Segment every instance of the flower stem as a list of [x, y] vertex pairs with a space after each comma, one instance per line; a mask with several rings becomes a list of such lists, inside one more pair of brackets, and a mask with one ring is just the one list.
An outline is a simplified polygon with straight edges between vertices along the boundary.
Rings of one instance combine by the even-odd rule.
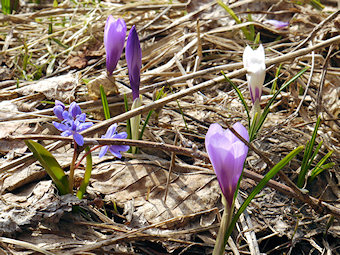
[[70, 165], [69, 182], [69, 189], [70, 193], [73, 193], [74, 178], [75, 164], [77, 156], [77, 144], [73, 139], [74, 145], [74, 151], [72, 161]]
[[[232, 205], [230, 209], [226, 201], [222, 201], [225, 206], [225, 208], [222, 217], [218, 234], [216, 240], [215, 247], [214, 245], [213, 255], [223, 255], [225, 251], [225, 248], [227, 240], [225, 240], [225, 236], [232, 219], [233, 205]], [[222, 194], [222, 200], [225, 200], [224, 196]]]
[[76, 165], [75, 164], [74, 170], [78, 168], [80, 164], [87, 156], [88, 155], [94, 151], [95, 150], [105, 145], [99, 145], [97, 146], [96, 146], [92, 148], [82, 156], [82, 157]]

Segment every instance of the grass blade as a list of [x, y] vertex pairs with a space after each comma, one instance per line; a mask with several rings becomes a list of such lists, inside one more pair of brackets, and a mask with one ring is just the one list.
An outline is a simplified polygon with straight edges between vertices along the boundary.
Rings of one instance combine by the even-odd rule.
[[330, 157], [333, 152], [334, 151], [329, 151], [317, 164], [313, 169], [311, 172], [310, 179], [312, 182], [316, 176], [325, 170], [334, 166], [336, 164], [333, 162], [329, 163], [324, 165], [325, 161]]
[[[218, 0], [217, 3], [228, 12], [230, 16], [234, 19], [237, 24], [241, 24], [242, 23], [241, 21], [230, 7], [223, 2], [224, 1]], [[242, 31], [247, 40], [252, 41], [253, 41], [254, 38], [251, 38], [251, 36], [249, 32], [246, 27], [241, 27], [241, 31]]]
[[276, 98], [281, 92], [282, 91], [292, 83], [298, 79], [303, 73], [309, 69], [309, 67], [306, 67], [303, 69], [286, 83], [283, 85], [281, 87], [273, 96], [268, 103], [265, 108], [261, 116], [258, 124], [256, 127], [254, 134], [254, 139], [262, 126], [269, 112], [271, 106]]
[[316, 123], [311, 139], [306, 147], [305, 151], [304, 156], [301, 167], [301, 170], [298, 177], [297, 184], [298, 187], [301, 188], [303, 187], [305, 181], [305, 177], [310, 166], [312, 162], [311, 161], [312, 154], [315, 141], [317, 134], [318, 129], [320, 125], [321, 120], [320, 116], [319, 116], [316, 122]]
[[262, 190], [269, 180], [273, 178], [279, 171], [297, 155], [303, 148], [303, 146], [299, 146], [291, 152], [277, 164], [270, 170], [258, 184], [244, 202], [233, 218], [233, 219], [224, 238], [224, 243], [226, 244], [228, 239], [232, 232], [240, 215], [241, 215], [246, 208], [254, 197]]
[[101, 99], [103, 107], [104, 115], [106, 120], [109, 119], [110, 119], [110, 113], [108, 104], [106, 95], [104, 89], [105, 88], [101, 85], [100, 84], [100, 89]]
[[222, 70], [221, 72], [226, 80], [228, 81], [236, 92], [243, 105], [245, 108], [247, 114], [248, 120], [248, 125], [250, 129], [251, 123], [250, 125], [251, 120], [250, 116], [249, 109], [245, 100], [242, 94], [238, 88], [231, 80], [229, 77], [228, 78]]
[[282, 64], [280, 64], [276, 71], [274, 80], [271, 90], [271, 94], [274, 94], [276, 92], [277, 82], [278, 77], [282, 67]]

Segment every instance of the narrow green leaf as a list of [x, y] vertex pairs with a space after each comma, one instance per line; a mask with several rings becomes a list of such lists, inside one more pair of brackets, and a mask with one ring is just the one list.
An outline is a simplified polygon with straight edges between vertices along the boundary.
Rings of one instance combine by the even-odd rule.
[[69, 190], [69, 184], [68, 179], [63, 170], [52, 154], [41, 145], [38, 143], [31, 140], [26, 140], [25, 143], [33, 154], [35, 158], [39, 161], [53, 181], [57, 187], [61, 195], [67, 194], [70, 193]]
[[[77, 193], [77, 197], [80, 199], [82, 199], [84, 194], [85, 194], [86, 190], [87, 187], [91, 176], [92, 168], [92, 156], [90, 152], [86, 157], [86, 166], [85, 171], [84, 178], [81, 184]], [[85, 149], [86, 153], [90, 151], [90, 149], [88, 145]]]
[[305, 177], [310, 166], [312, 162], [310, 162], [310, 160], [312, 156], [313, 149], [315, 142], [315, 141], [317, 134], [318, 129], [320, 125], [321, 120], [320, 116], [319, 116], [316, 122], [315, 126], [311, 139], [308, 143], [305, 150], [304, 156], [301, 167], [301, 170], [298, 177], [297, 184], [298, 187], [301, 188], [303, 187], [305, 181]]
[[246, 208], [254, 197], [264, 188], [268, 181], [274, 177], [279, 171], [297, 155], [303, 148], [303, 146], [299, 146], [291, 152], [277, 164], [270, 170], [258, 184], [251, 193], [246, 199], [237, 212], [233, 218], [232, 221], [224, 238], [224, 243], [226, 244], [228, 239], [232, 232], [240, 215], [241, 215]]
[[311, 165], [316, 157], [323, 143], [323, 140], [321, 140], [320, 143], [319, 143], [314, 151], [313, 155], [310, 157], [307, 167], [307, 169], [310, 169], [311, 167]]
[[333, 162], [329, 163], [324, 165], [325, 161], [330, 157], [333, 152], [334, 151], [329, 151], [317, 164], [311, 171], [310, 180], [313, 181], [316, 176], [325, 170], [334, 166], [336, 164]]
[[288, 81], [288, 82], [281, 86], [281, 88], [275, 93], [266, 106], [261, 116], [258, 124], [254, 132], [254, 139], [262, 126], [269, 112], [271, 106], [278, 95], [287, 87], [301, 76], [305, 71], [309, 69], [309, 67], [306, 67], [303, 69], [297, 74]]
[[259, 45], [260, 41], [260, 32], [258, 32], [254, 40], [254, 44], [257, 45]]
[[[230, 16], [234, 19], [237, 24], [241, 24], [242, 23], [241, 21], [230, 7], [223, 2], [224, 1], [218, 0], [217, 3], [228, 12]], [[253, 37], [252, 39], [249, 32], [246, 27], [242, 27], [240, 28], [247, 40], [253, 41]]]
[[221, 72], [226, 80], [228, 81], [236, 92], [238, 96], [241, 101], [241, 102], [245, 108], [247, 114], [248, 120], [248, 125], [250, 128], [251, 124], [251, 120], [250, 116], [249, 109], [245, 100], [241, 92], [238, 88], [231, 80], [229, 77], [228, 78], [222, 70]]
[[280, 64], [276, 71], [275, 76], [275, 77], [271, 90], [271, 94], [274, 94], [276, 92], [277, 84], [277, 80], [282, 67], [282, 64]]
[[[250, 33], [249, 35], [253, 42], [255, 39], [255, 28], [253, 24], [251, 24], [250, 26], [249, 24], [249, 29]], [[251, 14], [252, 13], [248, 13], [248, 20], [249, 22], [253, 21]]]
[[100, 84], [100, 89], [101, 99], [103, 107], [104, 115], [106, 120], [109, 119], [110, 119], [110, 113], [108, 104], [106, 95], [104, 89], [105, 88], [101, 85]]

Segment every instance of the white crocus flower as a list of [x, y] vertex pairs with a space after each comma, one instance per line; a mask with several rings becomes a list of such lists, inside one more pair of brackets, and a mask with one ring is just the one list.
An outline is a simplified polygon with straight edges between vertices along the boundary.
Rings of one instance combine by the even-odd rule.
[[254, 50], [249, 46], [246, 47], [243, 54], [243, 64], [247, 71], [246, 78], [247, 76], [248, 85], [252, 102], [254, 105], [257, 100], [260, 101], [262, 90], [263, 85], [265, 78], [265, 73], [266, 69], [265, 64], [265, 53], [262, 44], [255, 50]]

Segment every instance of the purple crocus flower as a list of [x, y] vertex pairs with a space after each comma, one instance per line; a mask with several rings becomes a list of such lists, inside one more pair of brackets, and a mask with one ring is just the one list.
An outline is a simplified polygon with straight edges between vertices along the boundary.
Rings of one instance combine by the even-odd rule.
[[[205, 146], [216, 175], [222, 192], [230, 208], [233, 202], [233, 199], [237, 184], [243, 170], [243, 166], [248, 152], [248, 147], [232, 133], [229, 129], [225, 130], [218, 124], [214, 122], [209, 128], [205, 138]], [[245, 140], [249, 141], [249, 136], [247, 130], [241, 123], [238, 122], [233, 125], [234, 130], [242, 136]]]
[[281, 30], [287, 28], [289, 26], [289, 22], [285, 22], [277, 20], [266, 20], [265, 19], [264, 24], [268, 24], [274, 27], [279, 30]]
[[142, 64], [142, 53], [138, 36], [135, 26], [133, 26], [130, 31], [129, 34], [127, 41], [126, 50], [125, 55], [126, 53], [126, 58], [129, 74], [130, 83], [132, 91], [133, 100], [134, 100], [139, 97], [140, 75], [141, 68]]
[[[108, 146], [103, 146], [100, 151], [99, 156], [100, 158], [104, 156], [107, 152], [109, 150], [115, 157], [120, 158], [123, 156], [119, 153], [122, 152], [124, 152], [129, 150], [130, 146], [124, 145], [110, 145], [112, 146], [106, 145]], [[106, 138], [109, 139], [113, 138], [120, 139], [126, 139], [127, 137], [127, 133], [125, 132], [118, 133], [116, 132], [117, 126], [117, 124], [112, 124], [108, 129], [105, 135], [102, 136], [102, 138]]]
[[53, 122], [53, 124], [58, 130], [62, 131], [61, 135], [66, 137], [72, 135], [76, 143], [81, 147], [84, 143], [83, 136], [78, 133], [92, 126], [94, 124], [91, 122], [85, 122], [86, 114], [81, 112], [80, 108], [76, 102], [72, 102], [70, 106], [68, 111], [63, 110], [61, 114], [61, 108], [65, 109], [65, 106], [61, 102], [56, 100], [56, 105], [54, 108], [54, 112], [58, 118], [63, 121], [61, 123]]
[[244, 66], [247, 71], [246, 78], [247, 76], [248, 85], [252, 102], [254, 105], [257, 100], [260, 101], [262, 93], [262, 89], [265, 78], [266, 73], [265, 58], [265, 53], [262, 44], [254, 51], [250, 46], [247, 45], [244, 51], [243, 56], [243, 62]]
[[106, 66], [108, 74], [111, 75], [117, 64], [119, 60], [122, 53], [124, 47], [127, 28], [125, 23], [123, 19], [119, 19], [115, 20], [111, 14], [107, 19], [105, 26], [104, 33], [104, 44], [106, 52]]

